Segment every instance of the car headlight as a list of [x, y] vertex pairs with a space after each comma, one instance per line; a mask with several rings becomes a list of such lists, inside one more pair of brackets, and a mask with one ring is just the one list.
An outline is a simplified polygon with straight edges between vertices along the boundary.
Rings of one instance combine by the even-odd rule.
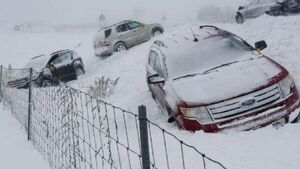
[[291, 93], [291, 89], [294, 84], [294, 82], [293, 78], [289, 75], [288, 76], [284, 78], [284, 79], [279, 82], [280, 89], [282, 94], [282, 97], [285, 98]]
[[188, 118], [193, 118], [197, 119], [200, 123], [205, 123], [212, 122], [212, 118], [210, 116], [208, 111], [206, 107], [189, 108], [186, 108], [180, 107], [180, 109], [184, 116]]

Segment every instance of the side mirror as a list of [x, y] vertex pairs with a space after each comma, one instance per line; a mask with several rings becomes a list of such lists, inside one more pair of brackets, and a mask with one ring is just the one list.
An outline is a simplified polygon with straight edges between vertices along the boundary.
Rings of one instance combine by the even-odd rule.
[[263, 49], [267, 48], [267, 45], [265, 41], [263, 40], [261, 41], [259, 41], [255, 43], [255, 48], [259, 50], [263, 50]]
[[147, 79], [148, 83], [151, 84], [164, 84], [165, 80], [164, 78], [160, 77], [159, 78], [159, 74], [154, 74], [147, 77]]
[[245, 8], [244, 6], [240, 6], [239, 5], [238, 10], [241, 10]]

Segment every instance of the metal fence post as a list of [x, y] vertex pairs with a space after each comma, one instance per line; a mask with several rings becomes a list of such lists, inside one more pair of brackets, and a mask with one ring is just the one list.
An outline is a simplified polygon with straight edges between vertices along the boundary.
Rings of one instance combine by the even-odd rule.
[[146, 107], [143, 105], [142, 105], [138, 107], [139, 123], [140, 133], [141, 147], [142, 165], [142, 169], [150, 169], [150, 159], [149, 150], [148, 133], [148, 125], [146, 111]]
[[29, 82], [28, 87], [29, 91], [28, 95], [29, 93], [28, 98], [28, 116], [27, 131], [27, 140], [30, 140], [31, 137], [30, 136], [31, 119], [32, 107], [32, 76], [33, 70], [31, 67], [29, 70]]
[[0, 75], [0, 103], [2, 101], [3, 93], [3, 84], [2, 86], [3, 82], [3, 67], [4, 66], [0, 65], [0, 72], [1, 70]]

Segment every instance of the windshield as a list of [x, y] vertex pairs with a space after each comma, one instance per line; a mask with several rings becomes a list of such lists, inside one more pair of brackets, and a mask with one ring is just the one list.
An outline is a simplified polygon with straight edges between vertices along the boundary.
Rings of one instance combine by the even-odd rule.
[[27, 69], [32, 68], [37, 71], [38, 71], [45, 67], [47, 63], [48, 59], [49, 58], [45, 55], [41, 55], [37, 56], [33, 58], [26, 64], [24, 68]]
[[203, 73], [208, 70], [222, 65], [228, 65], [228, 63], [235, 63], [242, 60], [247, 60], [255, 56], [252, 51], [255, 50], [240, 38], [232, 34], [228, 33], [225, 33], [221, 35], [212, 35], [196, 43], [192, 43], [181, 45], [180, 48], [168, 54], [173, 57], [166, 57], [166, 63], [169, 77], [172, 79], [177, 79], [180, 77], [189, 75], [194, 74], [199, 74]]

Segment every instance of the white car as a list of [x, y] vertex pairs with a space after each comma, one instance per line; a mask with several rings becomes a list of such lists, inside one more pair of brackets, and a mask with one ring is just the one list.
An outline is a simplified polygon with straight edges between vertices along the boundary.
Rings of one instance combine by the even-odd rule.
[[131, 47], [149, 40], [152, 37], [163, 33], [164, 31], [163, 27], [159, 24], [155, 23], [156, 24], [144, 24], [136, 21], [128, 20], [127, 20], [105, 28], [97, 32], [94, 38], [94, 47], [95, 55], [98, 56], [107, 56], [112, 54], [112, 53], [121, 51], [126, 50]]

